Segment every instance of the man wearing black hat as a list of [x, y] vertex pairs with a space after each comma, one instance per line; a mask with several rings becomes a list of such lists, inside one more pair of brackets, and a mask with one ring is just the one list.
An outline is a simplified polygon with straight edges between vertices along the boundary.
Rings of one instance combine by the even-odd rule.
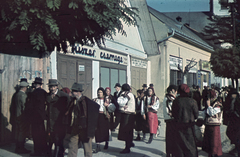
[[[114, 127], [110, 129], [113, 131], [114, 131], [119, 124], [120, 122], [121, 117], [121, 113], [119, 111], [119, 106], [117, 102], [116, 105], [116, 109], [114, 113], [115, 117], [115, 121], [113, 126]], [[116, 91], [115, 93], [114, 91], [114, 97], [116, 101], [119, 96], [120, 96], [122, 92], [120, 83], [116, 83], [114, 87]]]
[[68, 149], [68, 157], [77, 157], [78, 147], [78, 143], [79, 139], [83, 144], [84, 152], [84, 156], [87, 157], [92, 157], [92, 140], [95, 134], [95, 129], [97, 126], [98, 117], [99, 111], [99, 105], [95, 102], [84, 96], [82, 94], [83, 89], [82, 84], [76, 83], [74, 83], [71, 88], [74, 99], [73, 98], [71, 102], [66, 113], [68, 117], [69, 121], [68, 120], [69, 126], [68, 124], [67, 135], [66, 134], [65, 139], [67, 138], [69, 142], [66, 146]]
[[28, 129], [29, 129], [27, 124], [26, 121], [27, 121], [25, 111], [25, 105], [27, 96], [26, 91], [27, 91], [28, 83], [24, 81], [22, 82], [20, 82], [20, 89], [17, 93], [14, 99], [15, 99], [15, 107], [14, 112], [15, 110], [15, 117], [14, 115], [16, 122], [16, 138], [17, 142], [16, 143], [16, 147], [15, 152], [21, 154], [30, 153], [31, 151], [26, 149], [24, 146], [25, 140], [27, 136]]
[[48, 93], [46, 98], [47, 108], [47, 115], [48, 113], [47, 122], [47, 128], [48, 134], [50, 137], [49, 146], [49, 150], [51, 154], [52, 145], [54, 142], [55, 148], [53, 156], [63, 157], [64, 153], [63, 140], [65, 136], [66, 130], [66, 125], [65, 125], [63, 120], [66, 112], [67, 111], [67, 107], [70, 101], [70, 99], [69, 95], [58, 89], [58, 81], [55, 79], [49, 79], [49, 84], [48, 82], [49, 90], [51, 92]]
[[29, 110], [28, 108], [30, 122], [31, 122], [32, 135], [34, 146], [34, 153], [30, 154], [32, 156], [40, 156], [46, 154], [47, 147], [47, 143], [46, 138], [44, 138], [46, 135], [45, 127], [44, 125], [44, 121], [46, 118], [46, 111], [45, 113], [46, 102], [47, 92], [43, 89], [42, 88], [42, 79], [38, 77], [36, 77], [34, 82], [36, 89], [30, 94], [29, 99], [29, 105], [28, 103]]
[[[10, 112], [10, 123], [12, 126], [12, 135], [14, 136], [12, 136], [14, 141], [18, 140], [17, 139], [16, 130], [16, 103], [15, 105], [16, 94], [19, 92], [20, 88], [19, 84], [18, 84], [13, 88], [15, 89], [15, 93], [13, 95], [11, 99]], [[21, 78], [19, 82], [21, 83], [22, 82], [27, 82], [27, 79], [25, 78]]]
[[146, 97], [148, 95], [147, 88], [147, 84], [144, 84], [142, 85], [144, 94]]

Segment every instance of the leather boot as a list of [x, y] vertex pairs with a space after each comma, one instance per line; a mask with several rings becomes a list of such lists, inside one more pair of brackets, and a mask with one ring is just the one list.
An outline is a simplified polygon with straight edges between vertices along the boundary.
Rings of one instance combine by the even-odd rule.
[[109, 144], [106, 140], [105, 144], [104, 149], [108, 149], [108, 144]]
[[150, 134], [149, 140], [148, 140], [147, 144], [151, 144], [151, 143], [153, 139], [153, 134]]
[[141, 140], [140, 135], [141, 134], [138, 134], [136, 139], [133, 140], [138, 141], [140, 141]]

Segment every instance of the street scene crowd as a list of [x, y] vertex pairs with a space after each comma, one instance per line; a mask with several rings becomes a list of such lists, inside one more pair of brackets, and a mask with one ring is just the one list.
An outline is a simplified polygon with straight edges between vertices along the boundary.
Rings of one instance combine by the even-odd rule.
[[[58, 88], [59, 84], [57, 79], [48, 79], [49, 93], [42, 89], [42, 78], [36, 77], [30, 88], [26, 78], [21, 79], [20, 84], [16, 87], [16, 91], [12, 98], [10, 109], [11, 116], [10, 121], [16, 144], [15, 152], [19, 154], [25, 154], [30, 153], [30, 156], [56, 156], [60, 157], [66, 155], [70, 157], [76, 157], [80, 147], [84, 148], [84, 156], [90, 157], [95, 153], [101, 152], [100, 143], [105, 142], [104, 149], [108, 149], [111, 133], [118, 127], [118, 140], [125, 142], [125, 148], [120, 153], [122, 154], [131, 153], [131, 147], [135, 146], [134, 141], [144, 141], [147, 133], [151, 135], [145, 144], [151, 144], [153, 140], [153, 136], [159, 133], [158, 130], [161, 125], [157, 115], [160, 105], [159, 99], [155, 94], [153, 84], [143, 84], [143, 89], [138, 89], [136, 96], [132, 93], [132, 89], [130, 85], [126, 83], [124, 84], [116, 83], [114, 95], [111, 95], [112, 89], [108, 87], [105, 88], [99, 87], [97, 91], [97, 98], [91, 99], [83, 95], [83, 85], [78, 83], [74, 83], [71, 88], [65, 87], [61, 89]], [[220, 125], [227, 125], [227, 129], [226, 133], [231, 142], [236, 147], [229, 154], [240, 156], [240, 103], [238, 91], [230, 86], [222, 88], [204, 86], [202, 93], [199, 86], [194, 85], [190, 87], [186, 84], [177, 85], [170, 85], [166, 90], [166, 94], [162, 104], [162, 108], [166, 127], [166, 157], [198, 157], [198, 152], [197, 147], [201, 147], [203, 151], [207, 152], [209, 157], [222, 156], [222, 148], [220, 130]], [[26, 138], [33, 140], [34, 148], [33, 153], [24, 146]], [[138, 137], [134, 139], [134, 129]], [[92, 147], [94, 141], [97, 147]]]

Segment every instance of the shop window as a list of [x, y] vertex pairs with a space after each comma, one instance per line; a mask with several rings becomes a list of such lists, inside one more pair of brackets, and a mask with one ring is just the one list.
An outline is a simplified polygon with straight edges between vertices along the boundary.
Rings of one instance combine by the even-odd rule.
[[116, 83], [120, 83], [121, 85], [127, 82], [126, 75], [126, 70], [118, 69], [113, 68], [101, 67], [101, 75], [100, 86], [104, 88], [109, 87], [111, 88], [111, 93], [113, 94], [115, 91], [114, 87]]
[[190, 88], [192, 85], [197, 85], [197, 77], [196, 73], [188, 73], [187, 78], [187, 84]]
[[109, 83], [110, 81], [109, 80], [110, 76], [109, 78], [110, 74], [109, 68], [107, 68], [101, 67], [101, 87], [105, 87], [103, 88], [108, 87], [109, 87]]
[[177, 86], [181, 84], [182, 82], [182, 75], [180, 71], [174, 70], [170, 70], [170, 84], [173, 85], [177, 85]]

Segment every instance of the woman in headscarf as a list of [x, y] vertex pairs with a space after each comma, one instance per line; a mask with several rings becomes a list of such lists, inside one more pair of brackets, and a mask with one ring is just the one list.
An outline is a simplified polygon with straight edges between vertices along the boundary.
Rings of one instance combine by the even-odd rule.
[[194, 134], [194, 127], [195, 121], [198, 117], [198, 107], [197, 102], [193, 99], [189, 97], [190, 88], [185, 84], [181, 84], [178, 89], [178, 93], [181, 94], [173, 101], [172, 110], [172, 115], [174, 119], [175, 127], [176, 127], [174, 137], [175, 146], [176, 148], [174, 150], [173, 155], [179, 157], [197, 157], [198, 153]]
[[116, 109], [116, 103], [117, 103], [115, 98], [112, 94], [111, 96], [111, 89], [110, 87], [106, 87], [105, 90], [106, 94], [106, 98], [105, 98], [107, 102], [108, 103], [110, 104], [108, 108], [108, 109], [110, 116], [109, 122], [110, 124], [110, 130], [113, 130], [114, 128], [114, 112]]
[[205, 129], [204, 133], [203, 144], [202, 149], [207, 152], [209, 157], [217, 157], [222, 155], [221, 135], [220, 132], [220, 126], [222, 122], [222, 114], [221, 107], [222, 109], [222, 104], [218, 101], [217, 96], [214, 90], [211, 90], [210, 94], [210, 98], [206, 101], [207, 107], [206, 112], [206, 116]]
[[107, 102], [105, 97], [106, 95], [104, 88], [100, 87], [97, 91], [98, 95], [98, 98], [92, 99], [97, 103], [98, 103], [100, 107], [99, 110], [98, 122], [97, 127], [95, 133], [96, 149], [92, 152], [96, 153], [100, 151], [100, 145], [98, 145], [102, 142], [105, 142], [105, 144], [104, 148], [106, 149], [108, 148], [109, 134], [109, 129], [110, 129], [109, 125], [109, 121], [110, 115], [109, 115], [107, 107], [109, 106], [109, 103]]
[[128, 84], [124, 84], [123, 83], [122, 88], [123, 91], [121, 95], [117, 100], [117, 101], [119, 105], [119, 109], [121, 113], [121, 117], [119, 130], [118, 139], [119, 140], [125, 141], [125, 149], [120, 152], [121, 154], [130, 153], [130, 148], [134, 146], [133, 141], [133, 131], [135, 119], [135, 100], [134, 96], [130, 91], [130, 87]]
[[[141, 115], [142, 113], [143, 119], [147, 121], [147, 126], [144, 126], [149, 128], [149, 130], [150, 136], [148, 141], [147, 144], [150, 144], [152, 142], [153, 138], [153, 134], [157, 134], [158, 122], [158, 118], [157, 113], [159, 106], [159, 99], [155, 94], [154, 89], [153, 87], [149, 87], [147, 91], [148, 95], [144, 97], [144, 100], [142, 102]], [[144, 132], [143, 139], [145, 138], [145, 133], [147, 133], [146, 129]]]

